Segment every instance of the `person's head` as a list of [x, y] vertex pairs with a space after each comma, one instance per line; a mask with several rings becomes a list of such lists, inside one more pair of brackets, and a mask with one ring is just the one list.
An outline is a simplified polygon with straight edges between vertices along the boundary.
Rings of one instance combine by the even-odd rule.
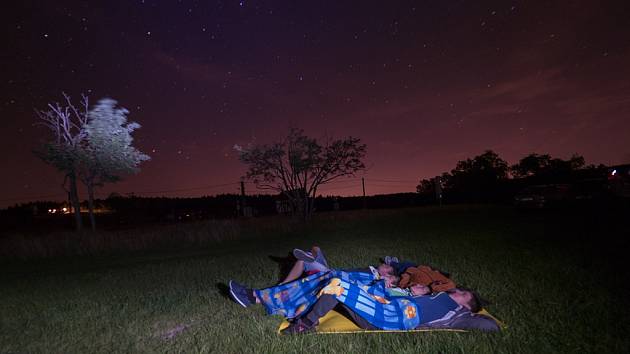
[[377, 270], [381, 277], [388, 275], [394, 275], [394, 270], [392, 266], [384, 263], [383, 263], [378, 266]]
[[456, 288], [448, 291], [449, 296], [458, 304], [468, 309], [473, 312], [478, 312], [481, 308], [481, 303], [479, 298], [477, 294], [473, 291], [468, 289], [460, 288]]
[[398, 276], [389, 274], [388, 275], [384, 275], [383, 278], [385, 282], [385, 287], [389, 288], [398, 286], [398, 284], [400, 279]]
[[426, 295], [430, 293], [431, 293], [431, 291], [429, 287], [425, 285], [421, 284], [414, 284], [409, 287], [409, 288], [413, 296], [417, 296]]

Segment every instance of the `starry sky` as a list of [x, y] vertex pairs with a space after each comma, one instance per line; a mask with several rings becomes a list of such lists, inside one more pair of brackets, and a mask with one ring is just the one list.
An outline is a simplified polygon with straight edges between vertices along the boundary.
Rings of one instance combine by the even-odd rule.
[[[0, 114], [2, 120], [1, 139], [0, 207], [37, 199], [63, 200], [62, 175], [31, 154], [47, 135], [45, 128], [37, 125], [33, 108], [45, 108], [48, 102], [60, 101], [64, 91], [77, 100], [83, 92], [95, 103], [101, 97], [112, 97], [130, 111], [129, 119], [143, 125], [134, 134], [136, 147], [152, 157], [139, 174], [97, 191], [101, 198], [112, 192], [151, 196], [196, 196], [238, 192], [238, 183], [245, 170], [232, 146], [269, 143], [285, 136], [290, 126], [299, 127], [314, 138], [356, 136], [368, 145], [367, 171], [319, 189], [323, 194], [360, 195], [361, 177], [365, 177], [367, 194], [414, 191], [418, 181], [451, 170], [458, 161], [492, 149], [511, 164], [529, 153], [546, 153], [565, 159], [578, 152], [591, 164], [630, 164], [630, 8], [625, 1], [292, 1], [206, 1], [178, 0], [70, 1], [24, 1], [2, 11], [3, 38]], [[254, 193], [253, 186], [248, 184], [247, 193]]]

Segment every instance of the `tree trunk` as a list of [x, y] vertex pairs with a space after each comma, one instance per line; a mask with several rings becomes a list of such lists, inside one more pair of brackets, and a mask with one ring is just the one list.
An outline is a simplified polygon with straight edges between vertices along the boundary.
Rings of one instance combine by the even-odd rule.
[[313, 188], [312, 197], [309, 202], [309, 218], [311, 217], [314, 212], [314, 203], [315, 201], [317, 188], [315, 186], [314, 190]]
[[86, 184], [88, 192], [88, 201], [89, 215], [92, 231], [96, 230], [95, 218], [94, 213], [94, 186], [93, 182], [89, 181], [91, 182], [87, 183]]
[[68, 174], [69, 182], [70, 180], [69, 195], [70, 201], [74, 210], [76, 231], [82, 231], [82, 221], [80, 211], [80, 204], [78, 194], [76, 173], [73, 171]]

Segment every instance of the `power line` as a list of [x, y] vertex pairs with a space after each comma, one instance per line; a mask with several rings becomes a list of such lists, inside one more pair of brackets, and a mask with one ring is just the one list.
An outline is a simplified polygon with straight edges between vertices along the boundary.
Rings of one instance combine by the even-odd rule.
[[16, 198], [0, 199], [0, 202], [14, 201], [27, 200], [39, 200], [47, 198], [57, 198], [62, 197], [60, 198], [64, 198], [67, 196], [64, 194], [56, 194], [54, 195], [46, 195], [40, 196], [26, 197]]
[[[326, 184], [345, 183], [355, 183], [360, 181], [360, 178], [344, 179], [341, 176], [339, 179], [335, 179], [329, 182], [324, 183]], [[249, 184], [253, 184], [255, 185], [256, 183], [252, 181], [244, 181], [244, 183]]]
[[419, 183], [419, 180], [401, 180], [383, 179], [366, 179], [369, 181], [383, 182], [390, 183]]
[[[230, 186], [238, 187], [240, 182], [232, 182], [196, 187], [147, 191], [135, 191], [129, 193], [140, 194], [149, 194], [168, 193], [183, 192], [201, 190], [206, 190]], [[333, 180], [320, 185], [320, 189], [324, 191], [333, 190], [337, 190], [355, 188], [360, 188], [359, 184], [360, 178], [356, 177], [346, 179], [342, 178]], [[393, 185], [391, 184], [410, 183], [418, 184], [418, 181], [414, 180], [375, 179], [366, 179], [366, 182], [370, 182], [393, 183], [388, 185], [379, 183], [375, 184], [369, 184], [369, 186], [380, 187], [404, 187], [400, 185]], [[53, 194], [49, 195], [42, 195], [38, 196], [14, 198], [0, 199], [0, 202], [4, 202], [28, 200], [40, 200], [48, 198], [65, 198], [66, 194]], [[244, 183], [256, 185], [251, 181], [244, 181]], [[412, 188], [416, 188], [415, 184]]]
[[200, 190], [211, 189], [228, 186], [232, 185], [238, 187], [238, 183], [234, 182], [233, 183], [229, 183], [213, 185], [206, 186], [200, 187], [196, 187], [180, 189], [165, 190], [155, 191], [142, 191], [134, 192], [132, 193], [143, 194], [167, 193], [174, 192], [180, 192], [187, 191]]
[[320, 189], [324, 191], [333, 190], [343, 189], [356, 188], [360, 188], [360, 185], [353, 185], [349, 186], [338, 186], [327, 188], [329, 187], [321, 186]]
[[[406, 187], [409, 185], [395, 185], [379, 184], [369, 184], [369, 186], [384, 187]], [[412, 188], [416, 188], [415, 184]]]

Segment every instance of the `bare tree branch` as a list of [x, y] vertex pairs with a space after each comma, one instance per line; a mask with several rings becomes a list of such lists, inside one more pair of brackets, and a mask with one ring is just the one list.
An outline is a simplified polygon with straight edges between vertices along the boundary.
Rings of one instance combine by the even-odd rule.
[[313, 202], [307, 200], [315, 198], [318, 186], [343, 176], [352, 175], [357, 171], [365, 168], [362, 160], [366, 152], [366, 146], [360, 143], [360, 139], [350, 137], [345, 139], [335, 141], [327, 139], [323, 147], [314, 139], [305, 136], [303, 131], [298, 129], [290, 129], [288, 136], [280, 142], [270, 145], [260, 145], [240, 150], [240, 160], [249, 167], [246, 178], [253, 180], [259, 189], [264, 186], [276, 190], [281, 194], [286, 196], [293, 205], [298, 207], [303, 205], [305, 218], [312, 212]]

